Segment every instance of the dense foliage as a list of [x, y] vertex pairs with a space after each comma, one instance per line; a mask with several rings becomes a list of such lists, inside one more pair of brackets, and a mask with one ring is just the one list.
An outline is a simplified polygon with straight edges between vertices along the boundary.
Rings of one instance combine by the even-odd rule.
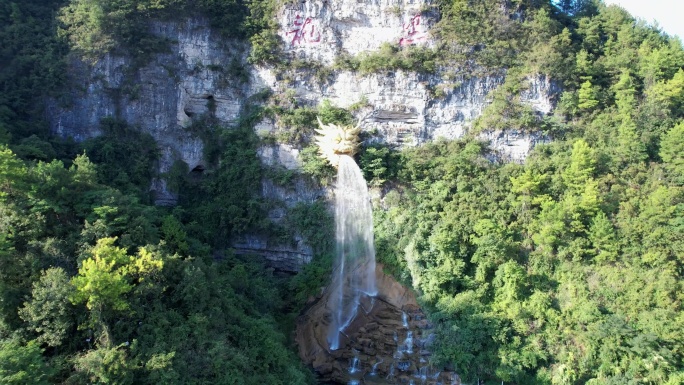
[[[224, 144], [221, 159], [231, 161], [229, 169], [219, 169], [186, 188], [199, 189], [213, 197], [195, 208], [182, 205], [171, 211], [141, 203], [139, 190], [149, 183], [138, 170], [150, 170], [150, 162], [105, 149], [127, 147], [121, 136], [107, 135], [97, 138], [97, 165], [81, 154], [67, 168], [61, 161], [25, 163], [4, 147], [0, 153], [0, 272], [0, 357], [12, 357], [0, 362], [0, 383], [222, 383], [230, 383], [239, 377], [241, 383], [306, 383], [310, 379], [286, 345], [287, 340], [274, 316], [286, 311], [278, 279], [253, 260], [236, 258], [221, 240], [256, 226], [260, 211], [250, 184], [234, 180], [236, 175], [259, 176], [258, 161], [252, 147], [238, 139]], [[228, 136], [250, 138], [239, 127], [226, 132]], [[199, 226], [198, 221], [213, 220], [209, 226]], [[238, 159], [231, 154], [246, 155]], [[95, 146], [87, 141], [85, 148]]]
[[65, 65], [63, 58], [67, 50], [67, 46], [54, 37], [56, 24], [52, 17], [63, 1], [20, 2], [5, 0], [0, 0], [0, 40], [2, 44], [0, 51], [0, 143], [12, 143], [19, 154], [36, 159], [46, 160], [54, 158], [56, 143], [50, 143], [46, 141], [48, 134], [46, 125], [33, 117], [43, 115], [42, 96], [55, 94], [64, 81]]
[[320, 285], [329, 265], [323, 256], [303, 272], [308, 281], [282, 278], [250, 257], [237, 257], [229, 247], [231, 239], [248, 231], [292, 238], [295, 232], [320, 240], [316, 252], [325, 257], [331, 245], [318, 239], [330, 234], [311, 230], [329, 228], [330, 217], [320, 204], [292, 208], [287, 226], [277, 227], [264, 219], [267, 203], [256, 194], [264, 171], [255, 153], [258, 141], [251, 127], [262, 112], [248, 107], [236, 127], [223, 127], [208, 119], [190, 128], [205, 141], [206, 171], [191, 174], [180, 164], [163, 177], [180, 198], [175, 209], [153, 207], [148, 191], [160, 153], [153, 138], [114, 118], [103, 119], [99, 128], [103, 135], [78, 144], [49, 136], [43, 117], [46, 95], [64, 104], [61, 95], [69, 45], [73, 53], [89, 60], [111, 50], [133, 55], [141, 65], [152, 53], [165, 51], [167, 43], [149, 33], [148, 19], [165, 19], [183, 10], [205, 17], [225, 36], [244, 39], [269, 35], [273, 2], [197, 1], [61, 1], [19, 2], [1, 0], [0, 5], [0, 64], [0, 268], [0, 384], [184, 383], [305, 384], [313, 379], [297, 360], [288, 342], [293, 313]]
[[[434, 364], [452, 366], [465, 379], [524, 384], [679, 384], [684, 382], [684, 310], [684, 53], [681, 42], [635, 20], [621, 9], [586, 0], [441, 0], [424, 12], [439, 12], [436, 49], [383, 46], [378, 52], [338, 59], [335, 67], [365, 73], [400, 69], [428, 73], [440, 70], [448, 82], [484, 70], [508, 75], [505, 83], [491, 97], [492, 102], [472, 131], [510, 128], [547, 133], [554, 141], [538, 147], [524, 165], [493, 162], [483, 143], [472, 140], [440, 142], [400, 152], [378, 144], [365, 146], [358, 159], [370, 184], [384, 189], [383, 210], [376, 210], [377, 249], [380, 260], [418, 291], [437, 329]], [[247, 107], [235, 127], [224, 127], [209, 119], [196, 122], [189, 130], [204, 140], [206, 169], [191, 171], [180, 161], [163, 178], [179, 197], [175, 208], [154, 207], [147, 193], [159, 152], [152, 138], [113, 118], [101, 121], [101, 136], [78, 144], [50, 136], [43, 120], [45, 95], [60, 103], [68, 52], [92, 60], [109, 51], [131, 54], [141, 62], [169, 45], [149, 31], [149, 20], [164, 20], [182, 13], [206, 17], [224, 36], [251, 41], [251, 62], [281, 62], [274, 13], [278, 2], [221, 0], [60, 0], [22, 1], [0, 0], [0, 231], [0, 384], [182, 383], [299, 384], [313, 382], [287, 344], [293, 315], [324, 283], [330, 268], [330, 215], [322, 202], [283, 208], [287, 218], [278, 225], [265, 220], [267, 211], [282, 203], [265, 201], [258, 194], [263, 176], [286, 186], [295, 176], [288, 170], [264, 169], [256, 155], [257, 145], [272, 140], [302, 147], [303, 172], [324, 183], [333, 174], [308, 143], [318, 115], [325, 122], [355, 124], [349, 112], [326, 103], [316, 108], [299, 103], [290, 92], [272, 96], [264, 109]], [[283, 278], [248, 257], [236, 256], [229, 247], [232, 239], [250, 231], [285, 240], [301, 235], [313, 243], [317, 259], [293, 279]], [[563, 88], [554, 115], [541, 119], [520, 98], [532, 74], [546, 75]], [[283, 129], [261, 139], [254, 136], [253, 124], [264, 117], [276, 120]], [[331, 70], [317, 66], [323, 80]]]
[[82, 55], [93, 60], [108, 52], [115, 50], [127, 52], [143, 60], [151, 54], [164, 51], [166, 47], [166, 41], [150, 32], [149, 19], [161, 20], [176, 16], [180, 13], [208, 18], [212, 26], [226, 38], [248, 38], [256, 48], [252, 58], [255, 61], [269, 60], [274, 61], [277, 48], [274, 44], [274, 21], [272, 16], [275, 9], [275, 1], [202, 0], [124, 0], [118, 1], [96, 0], [70, 0], [66, 6], [60, 9], [58, 18], [61, 23], [60, 34], [68, 39], [72, 46]]
[[[535, 384], [680, 384], [684, 380], [683, 303], [684, 253], [684, 186], [682, 182], [683, 113], [681, 103], [684, 54], [681, 43], [637, 22], [620, 8], [599, 6], [556, 17], [544, 16], [550, 24], [566, 26], [531, 51], [529, 57], [544, 58], [544, 66], [532, 66], [515, 53], [506, 83], [493, 97], [494, 101], [475, 128], [546, 130], [555, 140], [550, 144], [538, 146], [523, 166], [487, 161], [487, 149], [478, 141], [439, 142], [393, 155], [400, 159], [386, 168], [387, 153], [368, 152], [360, 158], [370, 176], [390, 181], [384, 203], [389, 208], [376, 213], [376, 234], [380, 258], [420, 291], [437, 327], [436, 362], [453, 364], [464, 378]], [[555, 115], [542, 122], [516, 101], [527, 74], [545, 68], [559, 68], [545, 72], [566, 86]], [[501, 28], [501, 23], [471, 23], [457, 28]], [[471, 14], [480, 8], [460, 8], [461, 1], [453, 1], [453, 9]], [[541, 55], [562, 48], [564, 55]], [[499, 38], [485, 44], [501, 44]], [[497, 48], [491, 54], [506, 55]]]

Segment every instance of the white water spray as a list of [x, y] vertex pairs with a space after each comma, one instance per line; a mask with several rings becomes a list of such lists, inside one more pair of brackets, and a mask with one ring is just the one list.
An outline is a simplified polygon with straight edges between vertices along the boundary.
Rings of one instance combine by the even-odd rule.
[[355, 357], [352, 358], [350, 362], [349, 373], [352, 374], [353, 374], [360, 371], [360, 362], [359, 358], [355, 356]]
[[363, 297], [371, 297], [377, 294], [375, 279], [375, 257], [372, 212], [369, 193], [365, 180], [359, 168], [351, 157], [346, 155], [340, 155], [339, 160], [336, 195], [335, 215], [336, 229], [336, 259], [333, 272], [332, 293], [330, 302], [332, 306], [333, 318], [328, 335], [328, 340], [331, 351], [340, 348], [340, 336], [355, 317]]
[[413, 333], [412, 331], [408, 331], [406, 340], [405, 341], [405, 352], [409, 354], [412, 354], [413, 352]]
[[370, 375], [373, 376], [377, 375], [377, 369], [380, 364], [384, 362], [382, 359], [381, 359], [374, 364], [373, 363], [372, 369]]

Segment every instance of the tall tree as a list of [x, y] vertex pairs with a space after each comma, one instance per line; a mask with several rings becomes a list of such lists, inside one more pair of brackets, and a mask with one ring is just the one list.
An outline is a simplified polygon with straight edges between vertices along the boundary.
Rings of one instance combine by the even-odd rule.
[[37, 342], [31, 341], [26, 344], [21, 344], [19, 340], [14, 339], [4, 341], [0, 340], [0, 384], [7, 385], [46, 385], [51, 383], [50, 378], [52, 372], [45, 362], [42, 356], [42, 351]]
[[38, 335], [37, 341], [52, 347], [60, 346], [69, 335], [74, 332], [75, 324], [73, 316], [74, 310], [69, 300], [73, 293], [73, 288], [66, 273], [60, 268], [50, 268], [44, 272], [38, 281], [34, 282], [31, 298], [20, 311], [20, 316], [28, 324], [27, 328]]
[[126, 250], [113, 245], [117, 238], [104, 238], [99, 240], [90, 252], [92, 256], [83, 260], [78, 275], [71, 280], [76, 290], [73, 296], [73, 302], [77, 304], [84, 303], [90, 312], [91, 325], [101, 333], [98, 337], [101, 344], [106, 348], [111, 348], [113, 343], [107, 322], [112, 313], [130, 308], [125, 296], [133, 287], [129, 284], [127, 275], [132, 258], [126, 254]]
[[665, 166], [669, 172], [671, 180], [679, 185], [684, 185], [684, 122], [678, 124], [662, 136], [661, 144], [660, 155], [664, 162]]

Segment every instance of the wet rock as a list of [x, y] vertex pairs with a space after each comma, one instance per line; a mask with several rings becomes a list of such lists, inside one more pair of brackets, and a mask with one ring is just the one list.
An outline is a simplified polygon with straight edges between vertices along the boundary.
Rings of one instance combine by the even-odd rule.
[[326, 375], [332, 373], [333, 369], [333, 364], [329, 362], [328, 362], [314, 368], [315, 371], [322, 375]]
[[433, 327], [432, 323], [431, 323], [426, 319], [422, 319], [415, 322], [414, 321], [414, 326], [420, 329], [432, 329]]
[[411, 362], [409, 361], [399, 361], [396, 366], [398, 370], [403, 371], [408, 371], [411, 366]]
[[[441, 374], [435, 369], [426, 367], [430, 351], [423, 345], [435, 337], [417, 326], [424, 326], [425, 315], [417, 304], [414, 294], [383, 274], [379, 265], [376, 274], [379, 292], [372, 308], [368, 308], [368, 313], [360, 312], [343, 334], [348, 337], [340, 349], [331, 351], [327, 343], [329, 322], [316, 322], [329, 319], [331, 312], [326, 293], [298, 319], [296, 335], [300, 356], [304, 362], [313, 366], [319, 374], [321, 381], [343, 384], [348, 384], [351, 379], [374, 384], [400, 384], [421, 376], [426, 378], [423, 385], [450, 384], [448, 371]], [[407, 314], [408, 327], [404, 325], [403, 313]], [[433, 373], [431, 378], [425, 373]]]
[[370, 347], [365, 347], [363, 350], [364, 353], [371, 356], [375, 356], [377, 353], [377, 352], [374, 348]]

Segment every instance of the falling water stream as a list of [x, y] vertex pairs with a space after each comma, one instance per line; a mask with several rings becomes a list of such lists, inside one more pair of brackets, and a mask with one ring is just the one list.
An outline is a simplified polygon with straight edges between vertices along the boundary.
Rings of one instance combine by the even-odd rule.
[[370, 198], [366, 182], [358, 166], [350, 156], [340, 155], [337, 180], [335, 213], [336, 231], [336, 258], [332, 285], [333, 291], [331, 301], [333, 308], [333, 318], [328, 335], [328, 340], [331, 351], [340, 348], [340, 338], [346, 328], [353, 320], [364, 297], [374, 297], [377, 293], [375, 279], [375, 256], [372, 213]]
[[[342, 381], [347, 385], [360, 385], [411, 384], [434, 385], [447, 383], [440, 370], [432, 369], [425, 358], [430, 354], [425, 349], [430, 337], [425, 334], [429, 324], [420, 321], [421, 311], [407, 305], [409, 310], [394, 308], [385, 301], [376, 298], [378, 291], [376, 284], [376, 268], [372, 213], [369, 191], [360, 169], [351, 156], [339, 155], [337, 185], [335, 193], [336, 257], [328, 293], [326, 319], [330, 320], [329, 326], [321, 331], [326, 332], [330, 357], [337, 362], [346, 362], [346, 368], [341, 365], [338, 373], [331, 364], [334, 381]], [[368, 333], [372, 333], [375, 339], [371, 340]]]

